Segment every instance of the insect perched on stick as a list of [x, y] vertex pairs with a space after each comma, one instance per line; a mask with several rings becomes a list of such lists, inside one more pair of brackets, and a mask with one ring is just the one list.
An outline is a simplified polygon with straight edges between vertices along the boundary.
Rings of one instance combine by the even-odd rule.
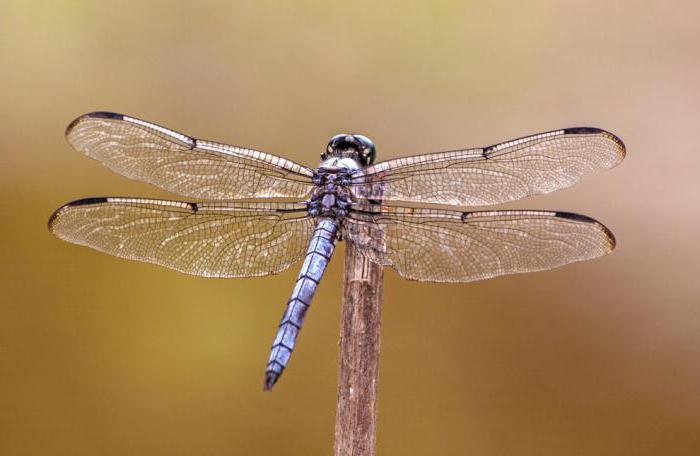
[[[506, 274], [539, 271], [603, 255], [614, 249], [615, 238], [605, 226], [589, 217], [568, 212], [529, 210], [468, 210], [467, 207], [496, 204], [572, 186], [586, 173], [615, 166], [625, 157], [624, 143], [613, 134], [596, 128], [570, 128], [543, 133], [487, 147], [426, 154], [374, 163], [376, 146], [365, 135], [335, 135], [321, 155], [322, 162], [315, 170], [277, 156], [236, 146], [201, 140], [126, 115], [98, 111], [80, 117], [70, 124], [65, 135], [73, 147], [119, 173], [204, 202], [187, 202], [128, 197], [104, 197], [81, 199], [60, 207], [49, 219], [50, 230], [60, 238], [124, 258], [159, 264], [185, 273], [210, 277], [252, 277], [278, 273], [303, 258], [303, 264], [274, 340], [265, 375], [264, 388], [271, 389], [287, 365], [307, 311], [338, 240], [352, 242], [353, 249], [373, 264], [392, 267], [406, 279], [435, 282], [468, 282]], [[451, 209], [415, 205], [450, 205]], [[244, 199], [258, 202], [235, 202]]]

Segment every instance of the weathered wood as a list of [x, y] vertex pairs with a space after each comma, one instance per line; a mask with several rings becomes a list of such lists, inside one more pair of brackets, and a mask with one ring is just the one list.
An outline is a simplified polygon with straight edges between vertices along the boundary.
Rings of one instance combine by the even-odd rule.
[[340, 336], [340, 358], [337, 415], [336, 419], [334, 456], [371, 456], [375, 455], [376, 433], [376, 415], [377, 399], [383, 281], [383, 267], [371, 262], [353, 247], [352, 242], [346, 242], [346, 251], [344, 285], [344, 292]]

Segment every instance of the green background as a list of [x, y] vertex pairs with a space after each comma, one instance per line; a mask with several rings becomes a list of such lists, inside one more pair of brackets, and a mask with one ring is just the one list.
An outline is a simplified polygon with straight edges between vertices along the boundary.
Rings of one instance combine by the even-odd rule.
[[700, 455], [700, 250], [698, 246], [700, 79], [698, 2], [569, 1], [201, 2], [3, 1], [0, 17], [0, 301], [0, 455], [330, 454], [333, 436], [343, 247], [324, 278], [289, 368], [272, 395], [260, 388], [270, 344], [298, 270], [266, 278], [220, 280], [191, 277], [150, 265], [120, 260], [57, 240], [45, 229], [49, 214], [65, 201], [88, 196], [115, 195], [173, 197], [145, 184], [129, 181], [70, 149], [62, 131], [75, 116], [94, 110], [120, 111], [203, 138], [258, 148], [313, 166], [330, 136], [339, 132], [361, 132], [376, 141], [380, 159], [491, 143], [562, 127], [587, 125], [610, 129], [625, 140], [629, 156], [619, 168], [591, 176], [574, 188], [505, 206], [577, 211], [601, 220], [618, 236], [618, 250], [604, 258], [547, 272], [510, 276], [473, 284], [435, 285], [404, 281], [393, 272], [386, 272], [380, 381], [378, 448], [379, 455]]

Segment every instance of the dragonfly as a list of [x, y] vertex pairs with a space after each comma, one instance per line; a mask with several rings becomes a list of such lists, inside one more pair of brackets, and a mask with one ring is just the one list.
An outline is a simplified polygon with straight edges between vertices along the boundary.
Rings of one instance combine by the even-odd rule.
[[338, 241], [348, 241], [371, 262], [393, 269], [405, 279], [429, 282], [468, 282], [508, 274], [540, 271], [602, 256], [615, 248], [613, 232], [591, 217], [569, 212], [541, 210], [473, 210], [469, 207], [493, 205], [569, 187], [593, 171], [611, 168], [622, 162], [626, 152], [622, 140], [606, 130], [587, 127], [565, 128], [486, 146], [398, 158], [375, 163], [376, 147], [368, 137], [358, 134], [340, 134], [333, 137], [322, 152], [320, 165], [313, 169], [284, 158], [257, 150], [195, 138], [131, 116], [109, 112], [93, 112], [76, 118], [66, 129], [66, 138], [74, 148], [124, 176], [149, 183], [189, 199], [183, 201], [128, 197], [92, 197], [67, 203], [50, 215], [49, 230], [61, 239], [119, 257], [153, 263], [198, 276], [226, 278], [264, 276], [278, 273], [303, 259], [302, 266], [276, 334], [265, 372], [264, 389], [271, 390], [287, 365], [313, 297]]

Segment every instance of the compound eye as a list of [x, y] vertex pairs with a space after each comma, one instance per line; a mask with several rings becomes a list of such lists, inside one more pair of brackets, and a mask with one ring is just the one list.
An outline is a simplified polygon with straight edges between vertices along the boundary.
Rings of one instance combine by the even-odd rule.
[[365, 165], [369, 165], [373, 163], [376, 155], [376, 151], [375, 146], [372, 140], [365, 136], [359, 134], [355, 134], [354, 136], [361, 146], [360, 152], [362, 156]]
[[357, 139], [352, 135], [341, 134], [333, 137], [329, 143], [328, 148], [330, 152], [334, 152], [351, 149], [357, 150], [359, 145], [360, 145]]
[[371, 140], [367, 137], [363, 135], [357, 134], [353, 136], [361, 143], [364, 148], [373, 148], [375, 147], [373, 141]]
[[337, 150], [339, 144], [343, 142], [347, 135], [343, 134], [340, 134], [333, 136], [327, 145], [326, 151], [321, 154], [321, 158], [324, 160], [333, 156], [334, 152]]

